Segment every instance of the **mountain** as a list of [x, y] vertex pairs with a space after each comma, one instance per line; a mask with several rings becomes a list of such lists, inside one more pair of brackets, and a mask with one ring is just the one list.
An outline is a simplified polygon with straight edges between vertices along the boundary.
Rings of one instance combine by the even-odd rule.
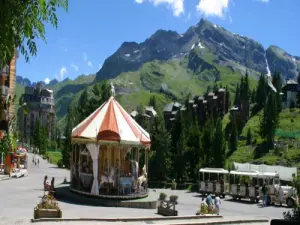
[[24, 78], [21, 76], [16, 76], [16, 83], [20, 85], [25, 87], [26, 86], [31, 86], [31, 82], [28, 78]]
[[[261, 44], [254, 40], [231, 32], [223, 28], [204, 19], [202, 19], [197, 25], [189, 28], [185, 33], [181, 35], [174, 31], [159, 30], [150, 37], [141, 43], [131, 42], [124, 42], [118, 50], [112, 55], [106, 59], [102, 67], [96, 74], [96, 80], [110, 79], [115, 77], [124, 72], [134, 71], [139, 69], [144, 63], [156, 60], [164, 61], [178, 59], [183, 59], [193, 48], [198, 47], [202, 49], [207, 48], [215, 57], [215, 62], [220, 65], [228, 67], [235, 71], [238, 70], [243, 71], [249, 69], [258, 73], [268, 74], [270, 69], [272, 73], [276, 70], [280, 71], [283, 77], [290, 77], [294, 78], [300, 70], [300, 58], [291, 56], [287, 53], [277, 47], [271, 46], [266, 50]], [[284, 67], [288, 64], [288, 69]]]

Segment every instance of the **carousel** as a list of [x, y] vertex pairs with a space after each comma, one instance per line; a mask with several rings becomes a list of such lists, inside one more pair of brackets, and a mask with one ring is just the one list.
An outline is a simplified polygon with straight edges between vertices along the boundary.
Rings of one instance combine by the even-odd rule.
[[109, 100], [102, 105], [83, 121], [72, 130], [72, 153], [70, 158], [71, 172], [71, 190], [78, 193], [95, 196], [103, 198], [122, 199], [129, 199], [142, 198], [148, 196], [147, 184], [148, 156], [151, 142], [149, 134], [130, 116], [114, 98], [114, 88], [112, 84], [112, 95]]

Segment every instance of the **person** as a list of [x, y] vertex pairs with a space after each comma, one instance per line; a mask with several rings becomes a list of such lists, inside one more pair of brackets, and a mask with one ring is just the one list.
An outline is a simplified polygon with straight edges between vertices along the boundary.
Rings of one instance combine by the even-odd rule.
[[215, 201], [215, 203], [217, 215], [219, 215], [220, 209], [221, 200], [218, 194], [216, 194]]
[[39, 159], [37, 159], [37, 163], [39, 167]]
[[211, 209], [213, 204], [212, 199], [212, 197], [210, 193], [209, 194], [206, 198], [206, 204], [208, 205], [209, 211]]
[[284, 193], [281, 185], [279, 185], [278, 193], [280, 200], [280, 206], [284, 201], [283, 196], [284, 198]]
[[53, 190], [55, 190], [54, 181], [55, 183], [55, 178], [53, 177], [51, 181], [51, 190], [55, 191]]
[[47, 175], [44, 177], [43, 187], [44, 185], [44, 191], [49, 191], [50, 187], [47, 181], [48, 178]]
[[268, 189], [265, 182], [264, 183], [262, 187], [263, 199], [263, 207], [266, 207], [267, 205], [267, 195]]

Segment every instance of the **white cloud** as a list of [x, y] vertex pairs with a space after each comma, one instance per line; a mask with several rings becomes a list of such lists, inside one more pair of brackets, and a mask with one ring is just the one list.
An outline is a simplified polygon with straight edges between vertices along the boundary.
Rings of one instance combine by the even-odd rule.
[[63, 80], [65, 74], [67, 74], [67, 68], [63, 66], [62, 68], [61, 66], [60, 73], [60, 80]]
[[49, 84], [50, 80], [49, 78], [45, 78], [44, 82], [47, 84]]
[[270, 1], [268, 0], [258, 0], [264, 3], [268, 3]]
[[229, 16], [229, 22], [232, 23], [233, 23], [233, 20], [231, 16]]
[[200, 0], [199, 4], [196, 7], [197, 11], [198, 11], [206, 16], [212, 16], [219, 17], [223, 17], [226, 10], [228, 9], [229, 3], [230, 0]]
[[99, 67], [99, 71], [102, 67], [102, 64], [100, 62]]
[[175, 16], [179, 16], [184, 13], [184, 0], [135, 0], [136, 3], [141, 4], [147, 1], [155, 5], [156, 6], [163, 4], [167, 4], [172, 9], [174, 17]]
[[87, 59], [87, 55], [84, 51], [83, 56], [83, 60], [86, 61], [87, 61], [88, 57]]
[[72, 63], [71, 66], [77, 73], [79, 69], [79, 67], [78, 66]]
[[90, 61], [88, 61], [87, 64], [89, 67], [93, 68], [92, 62]]
[[191, 13], [189, 12], [187, 17], [188, 21], [191, 17]]

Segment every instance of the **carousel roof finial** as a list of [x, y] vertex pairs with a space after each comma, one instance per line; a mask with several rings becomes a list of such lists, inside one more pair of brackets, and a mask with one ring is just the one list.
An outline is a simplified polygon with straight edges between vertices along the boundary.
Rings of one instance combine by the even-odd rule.
[[112, 82], [111, 83], [111, 96], [113, 96], [114, 98], [115, 94], [115, 88]]

